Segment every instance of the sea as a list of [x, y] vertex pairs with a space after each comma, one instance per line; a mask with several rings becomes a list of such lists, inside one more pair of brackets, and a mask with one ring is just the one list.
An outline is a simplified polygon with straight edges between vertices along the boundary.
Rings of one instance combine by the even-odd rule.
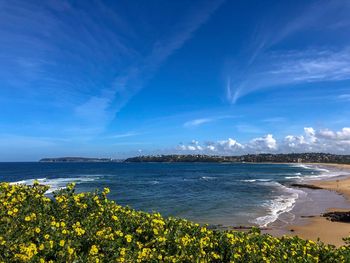
[[[263, 164], [241, 163], [81, 163], [45, 163], [33, 162], [31, 163], [0, 163], [0, 181], [6, 181], [15, 184], [32, 184], [34, 180], [51, 187], [47, 195], [52, 196], [55, 190], [65, 187], [68, 183], [76, 182], [77, 192], [92, 191], [106, 187], [110, 188], [109, 198], [121, 205], [148, 212], [159, 212], [164, 216], [180, 217], [200, 223], [221, 226], [255, 226], [266, 227], [278, 221], [286, 222], [295, 218], [292, 212], [296, 203], [307, 199], [311, 192], [301, 188], [292, 188], [291, 184], [316, 179], [325, 179], [346, 174], [344, 171], [340, 172], [323, 167], [313, 165], [295, 164]], [[312, 202], [309, 206], [313, 208]]]

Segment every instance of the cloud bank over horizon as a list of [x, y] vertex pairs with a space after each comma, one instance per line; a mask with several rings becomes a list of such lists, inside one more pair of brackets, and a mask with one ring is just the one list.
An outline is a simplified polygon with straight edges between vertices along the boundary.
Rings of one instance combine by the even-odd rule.
[[289, 153], [294, 152], [298, 153], [305, 152], [323, 152], [341, 154], [350, 154], [350, 127], [345, 127], [338, 131], [334, 131], [327, 129], [316, 130], [311, 127], [304, 127], [304, 133], [300, 135], [288, 135], [281, 139], [277, 139], [271, 134], [266, 134], [265, 136], [254, 138], [244, 144], [232, 138], [229, 138], [225, 140], [200, 142], [196, 140], [193, 140], [187, 144], [180, 143], [176, 148], [177, 151], [181, 153], [197, 153], [210, 154], [235, 155], [259, 153]]

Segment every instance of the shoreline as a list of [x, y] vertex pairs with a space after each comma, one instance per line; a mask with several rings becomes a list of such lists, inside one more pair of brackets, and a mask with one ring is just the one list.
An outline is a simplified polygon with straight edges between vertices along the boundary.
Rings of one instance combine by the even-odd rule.
[[[315, 163], [303, 163], [301, 164], [317, 166], [321, 168], [332, 168], [336, 173], [344, 172], [344, 175], [340, 174], [336, 176], [332, 177], [317, 179], [310, 179], [304, 182], [308, 185], [316, 188], [314, 189], [307, 189], [306, 193], [315, 196], [314, 203], [324, 207], [322, 213], [314, 214], [308, 214], [305, 216], [299, 215], [295, 222], [280, 229], [275, 229], [269, 232], [273, 235], [279, 235], [298, 236], [304, 239], [309, 239], [315, 241], [319, 238], [322, 242], [338, 246], [344, 245], [345, 243], [342, 238], [350, 236], [350, 223], [338, 222], [333, 222], [322, 216], [323, 213], [339, 211], [350, 211], [350, 164]], [[336, 207], [332, 201], [337, 197]], [[300, 204], [302, 209], [303, 204]], [[327, 199], [332, 199], [327, 201]]]
[[[302, 238], [316, 241], [319, 236], [324, 243], [333, 244], [339, 246], [344, 244], [342, 238], [350, 235], [350, 223], [331, 222], [320, 215], [326, 212], [343, 210], [350, 211], [350, 165], [343, 164], [323, 163], [246, 163], [250, 165], [259, 164], [287, 165], [304, 167], [306, 169], [313, 169], [304, 173], [308, 175], [303, 178], [302, 173], [293, 173], [293, 177], [287, 177], [287, 183], [278, 183], [280, 186], [297, 193], [295, 198], [289, 207], [288, 193], [277, 201], [280, 206], [272, 207], [270, 215], [275, 216], [277, 213], [277, 219], [261, 228], [262, 232], [270, 234], [277, 237], [284, 235], [291, 236], [298, 236]], [[212, 225], [213, 228], [224, 229], [231, 229], [241, 231], [248, 230], [252, 225], [259, 226], [251, 221], [246, 221], [241, 225], [225, 225], [217, 224]], [[289, 179], [293, 179], [301, 185], [305, 184], [317, 187], [317, 189], [301, 188], [296, 187], [291, 184]], [[314, 170], [320, 171], [314, 173]], [[312, 200], [305, 200], [308, 198]]]

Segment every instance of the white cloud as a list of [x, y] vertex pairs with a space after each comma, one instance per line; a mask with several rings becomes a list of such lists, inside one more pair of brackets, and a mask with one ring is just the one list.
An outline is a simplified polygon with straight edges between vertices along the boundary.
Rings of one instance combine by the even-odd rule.
[[[338, 51], [328, 50], [309, 50], [302, 52], [295, 52], [285, 56], [286, 62], [278, 61], [275, 65], [277, 69], [269, 72], [273, 75], [282, 75], [288, 77], [288, 82], [313, 82], [327, 80], [331, 81], [349, 79], [350, 77], [350, 48], [346, 48]], [[276, 58], [282, 61], [282, 56]]]
[[[187, 16], [181, 18], [179, 23], [175, 26], [177, 30], [173, 30], [166, 36], [161, 39], [156, 39], [148, 54], [144, 56], [131, 67], [127, 70], [119, 75], [111, 86], [102, 91], [101, 96], [94, 96], [78, 107], [80, 116], [89, 116], [90, 111], [96, 111], [101, 118], [101, 120], [98, 124], [103, 127], [112, 120], [115, 115], [124, 107], [133, 96], [137, 94], [154, 75], [158, 69], [174, 52], [182, 47], [192, 36], [211, 16], [219, 7], [223, 4], [224, 0], [214, 2], [208, 1], [198, 8], [189, 12]], [[97, 125], [96, 121], [93, 125]]]
[[350, 141], [350, 128], [343, 128], [342, 130], [335, 132], [327, 129], [319, 131], [318, 136], [319, 134], [319, 137], [330, 140], [345, 141]]
[[[286, 17], [285, 23], [274, 24], [270, 24], [264, 27], [259, 31], [254, 33], [255, 40], [246, 53], [250, 54], [244, 59], [240, 59], [240, 64], [232, 68], [232, 72], [228, 73], [226, 88], [226, 98], [230, 103], [234, 103], [242, 97], [262, 89], [288, 87], [288, 85], [304, 83], [313, 83], [325, 81], [338, 81], [350, 79], [350, 43], [345, 41], [340, 47], [335, 41], [332, 45], [329, 42], [320, 40], [317, 44], [306, 39], [302, 43], [298, 44], [298, 48], [303, 44], [305, 45], [298, 50], [292, 49], [277, 52], [273, 52], [274, 48], [288, 38], [298, 36], [298, 33], [304, 34], [316, 32], [328, 36], [328, 39], [332, 39], [337, 36], [341, 37], [344, 30], [349, 28], [350, 24], [350, 19], [348, 14], [350, 10], [350, 5], [348, 1], [330, 1], [311, 4], [302, 11], [297, 12], [293, 17]], [[288, 13], [292, 14], [294, 10], [289, 10]], [[283, 13], [287, 10], [279, 10]]]
[[338, 99], [348, 101], [350, 101], [350, 94], [342, 94], [338, 96]]
[[270, 118], [267, 118], [262, 120], [262, 122], [269, 123], [278, 123], [285, 122], [286, 120], [286, 118], [282, 117], [274, 117]]
[[313, 151], [328, 152], [343, 153], [350, 152], [350, 128], [343, 127], [340, 131], [334, 131], [327, 129], [317, 131], [312, 128], [304, 128], [304, 135], [295, 136], [289, 135], [285, 137], [285, 143], [284, 147], [286, 151]]
[[178, 150], [187, 151], [202, 151], [203, 149], [203, 147], [199, 145], [199, 142], [195, 140], [192, 140], [190, 144], [187, 145], [181, 144], [177, 147]]
[[287, 147], [292, 149], [295, 148], [296, 148], [301, 145], [305, 145], [307, 144], [305, 140], [304, 136], [297, 136], [289, 135], [285, 137], [285, 143]]
[[135, 136], [140, 134], [141, 133], [133, 132], [125, 132], [127, 133], [116, 134], [111, 136], [111, 138], [117, 138], [115, 139], [122, 138], [123, 138]]
[[[301, 52], [291, 51], [284, 53], [279, 52], [263, 54], [260, 58], [251, 68], [245, 79], [230, 84], [230, 97], [226, 97], [234, 104], [239, 98], [256, 91], [269, 88], [287, 88], [290, 84], [313, 83], [327, 81], [338, 81], [350, 79], [350, 46], [336, 51], [324, 49], [314, 50], [306, 50]], [[341, 99], [347, 99], [345, 97]]]
[[307, 141], [312, 142], [310, 143], [315, 143], [317, 141], [316, 132], [312, 127], [305, 127], [304, 129], [304, 133], [305, 131]]
[[[238, 117], [234, 115], [217, 115], [219, 116], [215, 116], [199, 118], [191, 120], [188, 121], [183, 124], [184, 127], [189, 128], [195, 127], [199, 126], [203, 124], [214, 122], [226, 119], [233, 119]], [[243, 124], [242, 127], [244, 127]], [[248, 127], [247, 125], [246, 127]]]
[[314, 150], [315, 143], [317, 142], [316, 131], [311, 127], [305, 127], [304, 130], [304, 135], [288, 135], [284, 138], [283, 147], [286, 151], [310, 151]]
[[311, 127], [305, 127], [303, 135], [288, 135], [277, 141], [271, 133], [264, 136], [251, 139], [248, 143], [241, 143], [234, 139], [230, 138], [226, 140], [212, 141], [201, 143], [195, 140], [188, 145], [182, 144], [177, 147], [177, 150], [188, 152], [193, 152], [207, 154], [237, 155], [251, 153], [271, 153], [310, 152], [326, 152], [344, 154], [350, 154], [350, 127], [345, 127], [338, 131], [333, 131], [328, 129], [316, 130]]
[[209, 118], [199, 118], [201, 119], [196, 119], [189, 121], [188, 121], [184, 123], [184, 127], [195, 127], [203, 124], [208, 123], [213, 121], [213, 119]]
[[212, 151], [217, 151], [217, 148], [213, 145], [207, 145], [206, 148], [207, 150]]
[[[244, 149], [244, 145], [241, 144], [235, 140], [231, 138], [226, 139], [228, 140], [222, 140], [217, 142], [215, 146], [216, 150], [216, 151], [223, 152], [229, 152], [240, 151]], [[208, 146], [214, 146], [213, 144], [209, 144]]]
[[258, 138], [256, 138], [250, 141], [249, 146], [252, 150], [263, 152], [266, 151], [276, 150], [277, 148], [277, 143], [272, 134], [267, 134], [266, 136]]

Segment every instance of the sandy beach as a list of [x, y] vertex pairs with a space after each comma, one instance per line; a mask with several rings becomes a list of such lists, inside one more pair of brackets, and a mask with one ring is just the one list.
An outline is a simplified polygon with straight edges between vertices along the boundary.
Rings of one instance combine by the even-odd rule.
[[[315, 215], [309, 218], [302, 224], [293, 225], [287, 227], [288, 235], [296, 235], [302, 238], [315, 241], [319, 238], [322, 242], [339, 246], [345, 244], [342, 238], [345, 237], [350, 236], [350, 223], [337, 222], [333, 222], [320, 215]], [[350, 176], [341, 176], [333, 179], [320, 180], [314, 181], [308, 181], [307, 184], [319, 187], [328, 191], [336, 192], [346, 198], [347, 202], [350, 202]], [[315, 165], [332, 168], [338, 171], [350, 172], [350, 165], [340, 164], [311, 164]], [[328, 207], [325, 212], [342, 211], [350, 211], [339, 207]]]
[[[350, 201], [350, 177], [345, 177], [347, 178], [338, 178], [335, 180], [330, 180], [312, 181], [311, 184], [331, 191], [335, 191], [341, 194]], [[327, 166], [335, 168], [339, 171], [345, 171], [350, 172], [350, 165], [340, 164], [323, 164], [323, 166]]]

